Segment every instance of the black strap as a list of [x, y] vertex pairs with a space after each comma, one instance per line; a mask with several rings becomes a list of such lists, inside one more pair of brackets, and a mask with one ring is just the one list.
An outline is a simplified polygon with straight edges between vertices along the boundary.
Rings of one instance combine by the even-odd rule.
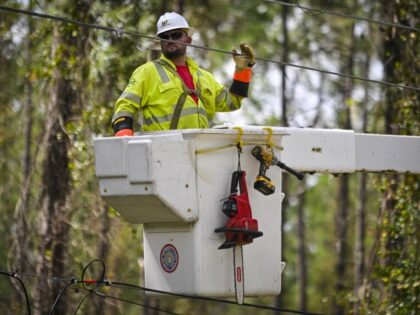
[[120, 117], [114, 121], [112, 126], [114, 134], [123, 129], [133, 129], [133, 119], [129, 117]]
[[170, 130], [177, 129], [183, 107], [184, 106], [187, 95], [188, 95], [192, 94], [192, 90], [188, 90], [183, 92], [178, 99], [177, 103], [175, 106], [171, 121], [170, 126]]
[[[181, 115], [182, 110], [186, 100], [187, 95], [196, 94], [199, 99], [203, 102], [200, 91], [198, 89], [194, 90], [191, 90], [186, 84], [182, 78], [175, 69], [169, 65], [166, 61], [160, 59], [158, 60], [153, 61], [165, 67], [176, 76], [180, 79], [182, 84], [183, 90], [183, 92], [179, 97], [175, 106], [170, 125], [170, 130], [177, 129], [177, 128]], [[199, 84], [197, 84], [198, 86], [199, 88]]]

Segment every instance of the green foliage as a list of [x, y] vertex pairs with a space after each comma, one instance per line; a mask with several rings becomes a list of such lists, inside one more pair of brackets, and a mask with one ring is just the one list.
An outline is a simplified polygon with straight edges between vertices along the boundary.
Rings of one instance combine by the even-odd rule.
[[[366, 309], [368, 313], [389, 314], [414, 314], [419, 312], [420, 308], [419, 298], [420, 294], [419, 283], [419, 237], [420, 209], [419, 176], [410, 174], [396, 175], [391, 174], [382, 179], [381, 185], [384, 201], [382, 209], [383, 217], [380, 223], [379, 249], [375, 266], [375, 273], [371, 282], [378, 284], [367, 291], [367, 302]], [[384, 59], [388, 61], [385, 71], [387, 79], [395, 82], [402, 81], [415, 86], [419, 84], [418, 70], [419, 60], [418, 54], [414, 52], [419, 42], [418, 37], [410, 31], [402, 30], [388, 30], [384, 39], [384, 48], [383, 53]], [[387, 91], [383, 109], [385, 116], [384, 127], [387, 132], [405, 135], [420, 135], [418, 93], [410, 91], [400, 91], [392, 89]], [[388, 18], [392, 16], [401, 23], [406, 24], [419, 12], [419, 4], [415, 1], [394, 2], [388, 7], [383, 9], [384, 15]]]
[[368, 293], [370, 304], [367, 309], [374, 310], [380, 314], [415, 314], [419, 309], [420, 284], [418, 246], [419, 234], [418, 227], [420, 223], [420, 211], [419, 176], [407, 174], [400, 178], [396, 176], [389, 176], [382, 181], [382, 189], [386, 195], [386, 202], [391, 208], [386, 208], [381, 224], [380, 249], [377, 253], [379, 260], [375, 266], [375, 279], [381, 283], [382, 289], [379, 293], [374, 289]]
[[[40, 230], [38, 219], [41, 206], [39, 202], [43, 193], [40, 173], [45, 150], [42, 142], [51, 94], [51, 87], [57, 81], [57, 69], [70, 88], [77, 89], [77, 97], [74, 101], [80, 108], [64, 126], [62, 131], [70, 138], [69, 163], [71, 191], [67, 203], [70, 229], [67, 271], [62, 277], [80, 276], [83, 266], [100, 255], [102, 246], [108, 277], [133, 284], [142, 284], [142, 228], [128, 224], [117, 212], [107, 208], [99, 196], [94, 171], [93, 137], [111, 135], [110, 124], [114, 103], [124, 88], [133, 70], [146, 61], [149, 53], [157, 44], [146, 39], [98, 30], [89, 30], [73, 25], [0, 11], [0, 24], [0, 209], [0, 269], [9, 269], [15, 265], [8, 248], [14, 233], [11, 228], [21, 191], [24, 117], [22, 111], [25, 98], [24, 79], [29, 77], [32, 87], [33, 116], [31, 201], [27, 215], [29, 230], [28, 272], [35, 272]], [[157, 18], [162, 12], [181, 9], [196, 31], [195, 44], [228, 51], [245, 41], [255, 48], [258, 57], [281, 61], [284, 52], [281, 15], [285, 6], [263, 1], [188, 0], [184, 1], [94, 1], [90, 10], [83, 11], [86, 1], [36, 1], [34, 10], [71, 18], [77, 16], [85, 22], [123, 29], [153, 36]], [[370, 179], [368, 186], [369, 193], [366, 243], [373, 265], [366, 275], [365, 298], [362, 307], [365, 314], [413, 314], [418, 311], [420, 279], [418, 247], [420, 219], [419, 177], [407, 174], [398, 178]], [[393, 100], [392, 124], [397, 133], [407, 135], [420, 135], [420, 113], [417, 93], [387, 89], [369, 83], [368, 105], [360, 96], [365, 83], [354, 80], [354, 93], [343, 101], [341, 97], [345, 81], [341, 78], [287, 67], [286, 95], [289, 101], [289, 121], [298, 126], [337, 127], [334, 117], [344, 108], [351, 108], [355, 125], [362, 120], [361, 113], [365, 107], [370, 108], [368, 130], [382, 132], [386, 123], [384, 117], [389, 99]], [[310, 176], [306, 191], [305, 217], [308, 276], [308, 311], [331, 313], [331, 302], [334, 297], [334, 265], [336, 261], [334, 216], [337, 206], [337, 180], [330, 175]], [[350, 56], [349, 28], [352, 22], [341, 18], [288, 8], [289, 62], [332, 70], [341, 69]], [[251, 97], [245, 101], [241, 113], [247, 124], [280, 125], [280, 65], [258, 61], [254, 69]], [[286, 215], [284, 260], [288, 263], [283, 278], [281, 307], [297, 309], [297, 202], [299, 187], [293, 180], [289, 186], [290, 202]], [[419, 87], [418, 33], [402, 31], [397, 33], [402, 57], [392, 64], [394, 75], [390, 80]], [[364, 76], [364, 62], [367, 56], [378, 63], [385, 31], [379, 27], [360, 22], [356, 24], [354, 74]], [[267, 314], [229, 306], [185, 300], [159, 300], [159, 307], [183, 314]], [[355, 15], [382, 18], [378, 1], [314, 1], [304, 5]], [[211, 71], [215, 71], [224, 83], [230, 84], [231, 70], [228, 66], [232, 56], [189, 47], [189, 52]], [[350, 309], [355, 299], [352, 287], [353, 214], [349, 214], [348, 253], [345, 291], [339, 293], [341, 303]], [[0, 313], [8, 313], [17, 291], [7, 278], [0, 278]], [[400, 1], [398, 17], [401, 23], [410, 23], [412, 17], [418, 16], [418, 4], [413, 0]], [[139, 314], [139, 306], [119, 303], [108, 308], [104, 314]], [[109, 294], [135, 301], [140, 297], [137, 291], [107, 291]], [[352, 209], [357, 205], [357, 179], [353, 175], [350, 180]], [[70, 289], [66, 297], [71, 305], [77, 305], [83, 295]], [[54, 31], [65, 35], [70, 45], [57, 45], [53, 36]], [[393, 204], [393, 210], [378, 213], [381, 198]], [[79, 313], [94, 314], [97, 303], [85, 303]], [[2, 5], [24, 7], [25, 1], [2, 1]], [[379, 196], [372, 186], [379, 181], [387, 195]], [[14, 301], [13, 313], [24, 313], [24, 304]], [[249, 300], [256, 303], [273, 304], [271, 297]], [[36, 282], [25, 279], [31, 292], [36, 290]], [[85, 48], [77, 45], [85, 35], [87, 39]], [[388, 191], [394, 179], [398, 182], [395, 191]], [[30, 34], [26, 32], [30, 18], [34, 26]], [[384, 58], [392, 56], [392, 51], [383, 50]], [[224, 123], [224, 116], [217, 116], [218, 123]], [[27, 38], [31, 40], [30, 52], [26, 45]], [[236, 112], [230, 120], [237, 121]], [[314, 100], [321, 104], [315, 109]], [[28, 52], [32, 59], [28, 65]]]

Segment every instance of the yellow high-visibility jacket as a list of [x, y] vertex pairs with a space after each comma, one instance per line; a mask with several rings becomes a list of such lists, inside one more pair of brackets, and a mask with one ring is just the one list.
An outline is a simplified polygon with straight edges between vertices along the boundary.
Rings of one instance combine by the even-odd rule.
[[[136, 114], [140, 112], [141, 131], [150, 131], [176, 129], [208, 128], [216, 112], [224, 112], [233, 111], [240, 108], [243, 97], [230, 93], [227, 88], [217, 82], [212, 74], [200, 68], [191, 58], [187, 57], [186, 63], [194, 81], [195, 91], [190, 90], [178, 74], [172, 61], [163, 56], [159, 60], [148, 62], [137, 68], [133, 73], [126, 88], [115, 104], [114, 115], [112, 119], [113, 123], [121, 117], [127, 117], [134, 119]], [[199, 98], [198, 105], [191, 96], [192, 92]]]

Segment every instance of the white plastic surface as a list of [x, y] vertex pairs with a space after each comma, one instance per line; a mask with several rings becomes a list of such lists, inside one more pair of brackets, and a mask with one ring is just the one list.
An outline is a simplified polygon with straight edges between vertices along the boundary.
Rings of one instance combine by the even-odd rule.
[[191, 222], [197, 220], [198, 216], [195, 170], [195, 157], [191, 142], [184, 141], [180, 134], [169, 134], [165, 136], [104, 138], [96, 139], [94, 144], [96, 160], [96, 175], [99, 180], [100, 192], [109, 205], [113, 207], [118, 211], [131, 223], [161, 222]]
[[282, 153], [282, 161], [290, 167], [301, 171], [325, 173], [347, 173], [354, 172], [356, 167], [355, 144], [354, 132], [350, 130], [328, 129], [296, 128], [285, 128], [289, 136], [284, 137], [283, 142], [284, 151]]
[[284, 196], [281, 190], [281, 170], [275, 166], [270, 167], [266, 175], [272, 180], [277, 189], [273, 195], [265, 196], [253, 189], [253, 183], [258, 172], [259, 162], [251, 155], [251, 149], [257, 144], [264, 145], [272, 141], [277, 157], [290, 167], [300, 171], [330, 173], [349, 173], [357, 171], [391, 171], [420, 173], [420, 137], [405, 137], [356, 134], [352, 131], [338, 130], [286, 128], [272, 128], [273, 135], [269, 138], [268, 131], [262, 127], [244, 127], [242, 136], [238, 138], [238, 130], [230, 129], [180, 130], [145, 134], [133, 137], [95, 139], [96, 173], [99, 180], [100, 192], [107, 202], [132, 223], [144, 223], [145, 286], [150, 288], [172, 292], [208, 296], [234, 296], [233, 249], [217, 250], [225, 239], [224, 234], [216, 234], [214, 230], [224, 225], [228, 218], [221, 212], [223, 202], [229, 193], [232, 172], [238, 168], [238, 153], [235, 144], [242, 140], [241, 170], [246, 170], [249, 196], [254, 218], [258, 220], [259, 228], [264, 234], [252, 243], [243, 247], [245, 283], [245, 296], [276, 295], [281, 291], [281, 275], [284, 265], [281, 260], [281, 203]]
[[420, 137], [410, 136], [379, 135], [361, 134], [356, 134], [356, 167], [358, 171], [383, 172], [383, 171], [420, 173]]
[[[237, 132], [229, 130], [215, 133], [184, 133], [184, 140], [194, 142], [195, 158], [199, 221], [182, 226], [173, 226], [163, 223], [144, 224], [145, 261], [145, 285], [152, 288], [187, 294], [195, 294], [204, 296], [235, 297], [233, 269], [233, 249], [218, 250], [218, 247], [226, 240], [224, 234], [216, 234], [213, 230], [226, 224], [227, 218], [221, 211], [223, 202], [229, 193], [232, 172], [237, 169], [237, 149], [233, 145], [237, 139]], [[283, 198], [281, 191], [281, 171], [277, 168], [269, 169], [267, 174], [276, 185], [277, 192], [270, 196], [265, 196], [253, 189], [253, 183], [258, 171], [259, 163], [249, 152], [256, 143], [264, 144], [268, 136], [260, 130], [258, 135], [252, 132], [243, 136], [244, 145], [241, 157], [241, 168], [246, 171], [249, 196], [254, 218], [258, 219], [259, 229], [265, 234], [251, 244], [243, 246], [244, 260], [245, 296], [275, 295], [280, 293], [282, 264], [281, 257], [281, 202]], [[176, 270], [169, 273], [164, 271], [160, 261], [162, 250], [168, 243], [176, 248], [178, 255], [178, 264]], [[272, 136], [276, 143], [280, 145], [280, 134]]]

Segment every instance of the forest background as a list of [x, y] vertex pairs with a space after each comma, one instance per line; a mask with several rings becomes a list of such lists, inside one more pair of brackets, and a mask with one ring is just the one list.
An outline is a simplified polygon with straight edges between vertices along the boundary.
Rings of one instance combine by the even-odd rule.
[[[85, 27], [11, 12], [0, 9], [0, 277], [0, 314], [28, 314], [20, 278], [28, 291], [31, 313], [39, 314], [93, 314], [280, 314], [280, 312], [186, 299], [157, 299], [145, 297], [143, 290], [111, 287], [101, 289], [106, 296], [86, 293], [81, 286], [68, 282], [73, 277], [80, 278], [83, 268], [94, 259], [100, 259], [106, 265], [106, 277], [135, 285], [143, 285], [142, 226], [129, 224], [101, 200], [94, 172], [93, 138], [112, 135], [110, 124], [114, 103], [124, 88], [133, 70], [153, 56], [158, 43], [147, 38]], [[48, 0], [1, 1], [0, 5], [55, 15], [70, 19], [153, 36], [157, 19], [165, 10], [183, 13], [196, 31], [193, 44], [228, 51], [245, 41], [255, 48], [258, 57], [282, 62], [256, 61], [250, 97], [239, 112], [217, 116], [217, 123], [232, 122], [260, 125], [354, 129], [358, 132], [409, 135], [420, 135], [419, 72], [419, 2], [415, 0], [266, 1], [262, 0], [243, 1], [235, 0], [119, 1]], [[282, 253], [287, 265], [283, 275], [282, 292], [279, 296], [246, 299], [250, 302], [286, 309], [331, 314], [418, 314], [420, 310], [419, 222], [420, 218], [419, 176], [387, 172], [379, 174], [311, 175], [302, 184], [284, 174], [283, 230]], [[233, 65], [229, 54], [189, 47], [189, 51], [199, 64], [213, 72], [225, 85], [231, 81]], [[288, 66], [284, 62], [410, 86], [418, 89], [403, 88]], [[379, 23], [329, 14], [331, 11], [393, 24]], [[61, 297], [53, 307], [54, 300], [60, 293]], [[139, 304], [127, 303], [117, 299], [133, 301]]]

